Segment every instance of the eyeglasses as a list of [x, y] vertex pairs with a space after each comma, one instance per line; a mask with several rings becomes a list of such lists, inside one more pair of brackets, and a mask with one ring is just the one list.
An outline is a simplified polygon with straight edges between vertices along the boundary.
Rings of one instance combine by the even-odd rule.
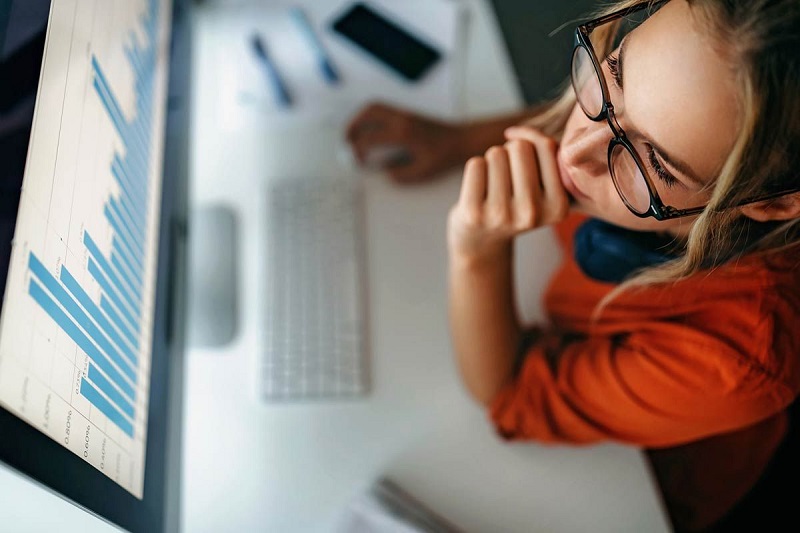
[[611, 102], [607, 83], [589, 37], [592, 31], [598, 26], [624, 17], [648, 7], [662, 3], [643, 2], [578, 26], [575, 31], [575, 45], [572, 56], [571, 79], [578, 103], [588, 118], [597, 122], [606, 120], [614, 136], [608, 144], [608, 165], [615, 188], [625, 204], [632, 213], [641, 218], [653, 217], [659, 220], [663, 220], [696, 214], [703, 211], [704, 207], [697, 207], [689, 209], [678, 209], [664, 204], [645, 169], [641, 159], [618, 122]]
[[[577, 101], [588, 118], [596, 122], [606, 120], [614, 136], [608, 144], [608, 165], [615, 188], [625, 204], [634, 215], [641, 218], [653, 217], [658, 220], [665, 220], [698, 214], [704, 210], [706, 206], [679, 209], [663, 203], [639, 156], [617, 120], [610, 98], [607, 84], [589, 36], [594, 29], [647, 8], [654, 8], [670, 0], [661, 0], [654, 2], [645, 1], [582, 24], [575, 29], [575, 45], [572, 56], [571, 79]], [[751, 203], [768, 200], [800, 191], [800, 186], [790, 189], [746, 199], [729, 207], [736, 207]]]

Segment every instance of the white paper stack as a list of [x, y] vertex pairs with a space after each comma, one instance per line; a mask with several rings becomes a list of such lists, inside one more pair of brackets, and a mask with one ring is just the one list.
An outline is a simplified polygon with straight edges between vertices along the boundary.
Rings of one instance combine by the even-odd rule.
[[461, 531], [412, 496], [394, 482], [386, 478], [379, 478], [367, 492], [354, 500], [346, 510], [336, 533], [462, 533]]

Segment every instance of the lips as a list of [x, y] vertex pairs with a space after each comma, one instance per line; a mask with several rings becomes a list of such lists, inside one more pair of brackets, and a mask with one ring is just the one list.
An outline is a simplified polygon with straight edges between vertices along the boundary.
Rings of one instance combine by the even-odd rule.
[[571, 174], [564, 163], [559, 152], [557, 158], [558, 166], [562, 184], [567, 191], [573, 198], [582, 199], [588, 199], [589, 197], [578, 188], [573, 179]]

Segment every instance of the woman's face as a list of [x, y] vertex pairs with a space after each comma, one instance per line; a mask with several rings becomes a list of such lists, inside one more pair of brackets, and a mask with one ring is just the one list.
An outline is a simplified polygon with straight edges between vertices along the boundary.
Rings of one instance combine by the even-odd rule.
[[[733, 70], [700, 18], [694, 16], [686, 0], [672, 0], [624, 39], [621, 46], [611, 54], [617, 58], [619, 85], [609, 70], [609, 62], [603, 61], [603, 68], [618, 121], [635, 148], [664, 203], [677, 208], [688, 208], [706, 204], [711, 194], [702, 187], [712, 182], [732, 148], [737, 130], [737, 103]], [[575, 198], [575, 208], [584, 213], [630, 229], [668, 231], [676, 235], [686, 235], [695, 217], [660, 222], [652, 218], [640, 219], [629, 211], [615, 189], [607, 164], [607, 149], [612, 133], [606, 121], [594, 122], [576, 104], [567, 122], [559, 151], [559, 161], [565, 186]]]

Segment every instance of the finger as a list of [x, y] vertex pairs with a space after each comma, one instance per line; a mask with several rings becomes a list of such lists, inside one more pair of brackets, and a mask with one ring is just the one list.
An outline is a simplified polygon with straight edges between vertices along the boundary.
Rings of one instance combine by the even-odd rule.
[[483, 204], [486, 197], [487, 189], [487, 164], [485, 159], [481, 157], [471, 157], [465, 165], [460, 194], [459, 203], [465, 207], [480, 208]]
[[514, 200], [524, 205], [528, 205], [532, 203], [535, 197], [540, 190], [539, 173], [537, 161], [534, 146], [528, 141], [514, 139], [506, 143], [506, 149], [509, 155], [510, 170]]
[[507, 137], [527, 140], [534, 145], [541, 183], [543, 188], [543, 204], [544, 216], [548, 222], [559, 220], [565, 216], [569, 205], [569, 199], [561, 178], [557, 162], [558, 144], [551, 138], [532, 128], [526, 127], [517, 127], [507, 130]]
[[485, 157], [488, 168], [487, 177], [488, 185], [487, 203], [499, 206], [507, 205], [511, 196], [511, 189], [510, 166], [507, 152], [504, 148], [496, 146], [487, 150]]

